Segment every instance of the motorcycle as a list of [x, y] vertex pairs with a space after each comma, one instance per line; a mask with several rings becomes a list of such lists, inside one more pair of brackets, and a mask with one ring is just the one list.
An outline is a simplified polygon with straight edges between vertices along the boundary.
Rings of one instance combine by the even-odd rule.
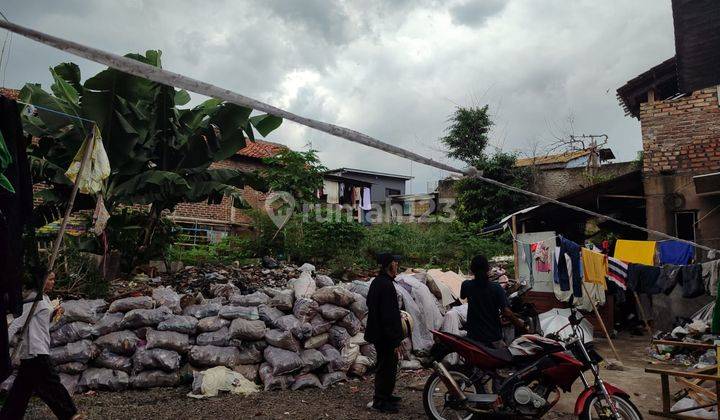
[[[523, 335], [513, 341], [509, 348], [498, 349], [489, 347], [462, 336], [433, 330], [435, 344], [431, 351], [433, 372], [426, 382], [423, 394], [423, 401], [426, 414], [432, 419], [469, 419], [476, 415], [503, 416], [540, 417], [547, 413], [559, 400], [561, 391], [570, 392], [572, 385], [579, 377], [584, 387], [575, 403], [574, 414], [582, 419], [642, 420], [642, 415], [631, 401], [628, 393], [602, 380], [598, 364], [602, 359], [591, 344], [585, 344], [579, 326], [582, 318], [573, 308], [568, 325], [573, 332], [563, 341], [532, 334]], [[441, 361], [450, 353], [458, 353], [462, 362], [455, 366], [446, 367]], [[594, 378], [590, 383], [584, 374], [589, 371]]]

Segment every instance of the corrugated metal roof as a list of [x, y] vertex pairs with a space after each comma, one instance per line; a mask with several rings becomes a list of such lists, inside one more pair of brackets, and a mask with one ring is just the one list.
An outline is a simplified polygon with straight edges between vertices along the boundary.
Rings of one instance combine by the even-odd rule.
[[578, 158], [586, 156], [590, 154], [590, 150], [579, 150], [553, 155], [542, 156], [527, 158], [517, 159], [516, 164], [517, 167], [532, 166], [547, 165], [563, 163], [566, 163]]

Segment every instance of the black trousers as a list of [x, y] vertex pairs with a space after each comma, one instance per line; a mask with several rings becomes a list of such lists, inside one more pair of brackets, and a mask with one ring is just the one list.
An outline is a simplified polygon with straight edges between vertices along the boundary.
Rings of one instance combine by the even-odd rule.
[[61, 420], [70, 419], [76, 414], [77, 410], [71, 397], [61, 382], [58, 374], [49, 356], [41, 355], [30, 359], [22, 360], [18, 373], [0, 413], [0, 419], [22, 419], [27, 408], [30, 398], [34, 393], [51, 409], [57, 418]]
[[395, 386], [398, 367], [398, 358], [395, 347], [379, 346], [375, 345], [377, 356], [377, 364], [374, 382], [374, 401], [379, 402], [388, 401], [394, 390]]

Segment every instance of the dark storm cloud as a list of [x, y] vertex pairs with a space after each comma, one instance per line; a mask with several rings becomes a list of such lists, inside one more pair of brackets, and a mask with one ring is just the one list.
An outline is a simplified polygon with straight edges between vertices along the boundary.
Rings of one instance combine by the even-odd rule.
[[[613, 92], [626, 81], [674, 54], [670, 2], [651, 0], [626, 1], [564, 0], [452, 0], [402, 0], [290, 1], [230, 0], [209, 2], [144, 0], [96, 1], [7, 0], [0, 7], [11, 20], [65, 38], [121, 54], [149, 49], [163, 49], [163, 67], [275, 104], [302, 115], [349, 127], [450, 164], [437, 141], [443, 134], [449, 116], [457, 105], [489, 105], [495, 122], [491, 144], [525, 154], [544, 147], [553, 139], [548, 126], [564, 126], [568, 115], [574, 115], [577, 132], [609, 134], [615, 155], [629, 161], [642, 146], [637, 121], [624, 116]], [[445, 173], [286, 122], [269, 139], [300, 149], [311, 143], [328, 167], [346, 166], [414, 175], [411, 191], [424, 192], [428, 182], [434, 182]], [[77, 61], [86, 77], [100, 70], [100, 66], [15, 36], [3, 84], [19, 88], [27, 81], [49, 83], [48, 67], [63, 61]]]
[[472, 27], [483, 25], [489, 18], [501, 12], [507, 4], [509, 0], [469, 0], [453, 6], [449, 10], [453, 20], [457, 24], [466, 25]]

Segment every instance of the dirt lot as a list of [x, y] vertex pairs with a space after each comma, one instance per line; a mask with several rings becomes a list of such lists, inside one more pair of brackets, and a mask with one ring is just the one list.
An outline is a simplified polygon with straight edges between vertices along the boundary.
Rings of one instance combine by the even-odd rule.
[[[78, 407], [92, 419], [148, 419], [222, 418], [297, 419], [339, 418], [350, 419], [388, 418], [416, 419], [425, 417], [421, 397], [421, 390], [427, 372], [403, 372], [398, 380], [398, 394], [403, 397], [400, 416], [382, 416], [368, 410], [365, 406], [372, 397], [372, 378], [352, 381], [326, 390], [313, 389], [294, 391], [260, 393], [250, 397], [225, 396], [199, 401], [186, 397], [187, 388], [93, 394], [75, 396]], [[648, 409], [660, 407], [660, 382], [658, 377], [644, 373], [645, 366], [644, 349], [647, 344], [647, 338], [622, 336], [616, 343], [626, 367], [626, 371], [603, 370], [605, 380], [616, 385], [630, 393], [635, 404], [639, 407], [645, 418], [653, 418], [648, 413]], [[563, 396], [548, 418], [569, 418], [576, 398], [582, 387], [577, 383], [572, 392]], [[47, 418], [52, 414], [38, 401], [34, 401], [27, 417], [32, 419]], [[599, 350], [605, 356], [610, 356], [609, 348], [600, 341]]]

